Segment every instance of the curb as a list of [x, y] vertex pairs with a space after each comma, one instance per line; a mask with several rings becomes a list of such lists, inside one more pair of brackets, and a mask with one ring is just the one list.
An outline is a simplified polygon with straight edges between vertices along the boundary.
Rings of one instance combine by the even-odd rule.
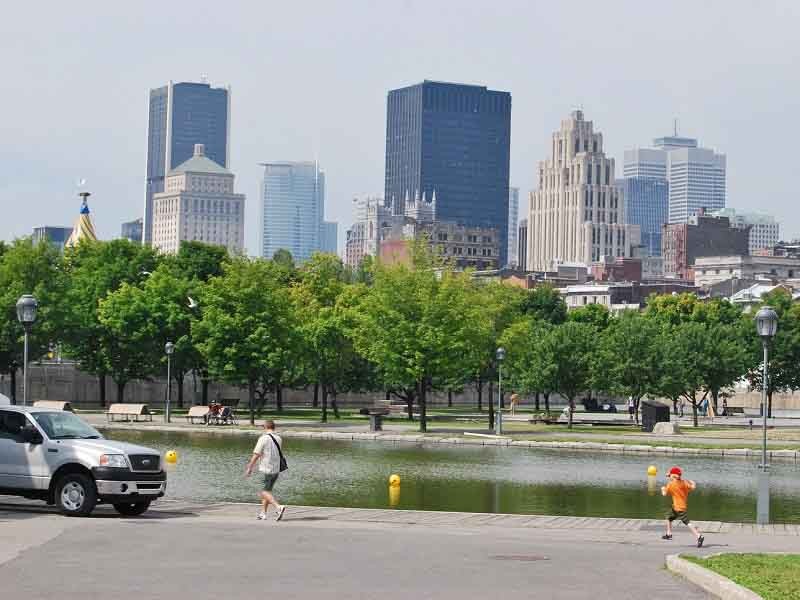
[[666, 556], [666, 566], [668, 570], [683, 577], [704, 590], [723, 600], [762, 600], [761, 596], [729, 579], [699, 565], [688, 561], [675, 554]]

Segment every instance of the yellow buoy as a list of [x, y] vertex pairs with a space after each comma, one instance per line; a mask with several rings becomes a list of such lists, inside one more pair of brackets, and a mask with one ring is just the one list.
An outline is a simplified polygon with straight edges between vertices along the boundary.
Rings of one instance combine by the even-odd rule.
[[165, 453], [165, 461], [168, 463], [173, 464], [177, 463], [178, 459], [178, 457], [177, 452], [173, 450], [170, 450]]
[[657, 470], [656, 466], [652, 465], [650, 465], [647, 470], [647, 474], [650, 476], [656, 476], [657, 472]]
[[396, 486], [390, 486], [388, 491], [389, 493], [389, 506], [393, 508], [398, 506], [400, 502], [400, 485]]
[[392, 474], [389, 478], [389, 486], [391, 487], [395, 487], [400, 486], [401, 481], [399, 475], [395, 474]]

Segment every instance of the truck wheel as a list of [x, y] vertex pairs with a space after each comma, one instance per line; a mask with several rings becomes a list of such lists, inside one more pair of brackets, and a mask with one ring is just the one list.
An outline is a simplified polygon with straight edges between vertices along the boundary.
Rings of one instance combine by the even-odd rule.
[[138, 516], [147, 511], [150, 505], [150, 500], [133, 503], [117, 503], [113, 505], [116, 511], [122, 515], [127, 516]]
[[70, 473], [60, 478], [57, 484], [55, 494], [56, 504], [65, 516], [88, 516], [93, 510], [97, 502], [97, 495], [94, 483], [90, 477], [80, 473]]

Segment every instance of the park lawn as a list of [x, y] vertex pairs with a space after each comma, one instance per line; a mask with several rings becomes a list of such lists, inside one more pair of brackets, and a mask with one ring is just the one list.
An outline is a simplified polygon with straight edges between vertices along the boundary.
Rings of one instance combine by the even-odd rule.
[[723, 554], [706, 558], [701, 558], [690, 556], [683, 556], [683, 558], [726, 577], [760, 595], [767, 600], [800, 600], [800, 554]]

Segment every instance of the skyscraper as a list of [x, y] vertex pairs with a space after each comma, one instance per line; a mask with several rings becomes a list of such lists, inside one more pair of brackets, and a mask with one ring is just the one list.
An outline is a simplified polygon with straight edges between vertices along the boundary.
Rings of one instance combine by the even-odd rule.
[[692, 147], [680, 147], [667, 150], [667, 176], [669, 184], [669, 223], [684, 223], [691, 216], [696, 215], [703, 209], [707, 211], [719, 210], [726, 206], [726, 156], [711, 149]]
[[507, 264], [511, 97], [508, 92], [490, 90], [482, 86], [425, 81], [419, 84], [390, 91], [387, 101], [385, 200], [396, 215], [404, 214], [406, 202], [419, 198], [429, 201], [436, 195], [437, 219], [465, 225], [496, 228], [500, 236], [501, 264]]
[[122, 238], [141, 243], [143, 236], [143, 218], [139, 218], [132, 221], [122, 223], [121, 228], [121, 238]]
[[152, 245], [165, 252], [177, 252], [182, 241], [198, 241], [226, 247], [231, 254], [242, 254], [244, 242], [244, 221], [245, 195], [234, 193], [234, 174], [204, 155], [203, 144], [196, 144], [193, 156], [167, 174], [164, 192], [153, 194], [153, 222]]
[[515, 266], [519, 265], [518, 258], [518, 233], [519, 211], [519, 188], [513, 187], [509, 187], [509, 207], [508, 238], [507, 264]]
[[143, 241], [149, 244], [152, 240], [152, 196], [163, 191], [166, 174], [192, 157], [195, 144], [203, 144], [208, 158], [224, 168], [229, 167], [230, 111], [230, 90], [226, 88], [213, 88], [207, 83], [172, 83], [150, 91], [147, 153], [146, 192], [143, 227]]
[[718, 217], [727, 217], [730, 221], [731, 226], [738, 229], [749, 229], [748, 248], [751, 255], [761, 252], [771, 253], [780, 240], [780, 226], [773, 215], [755, 212], [741, 212], [731, 207], [712, 212], [711, 216]]
[[518, 247], [517, 254], [518, 266], [520, 270], [527, 270], [527, 260], [528, 238], [528, 220], [527, 218], [519, 220], [518, 231]]
[[661, 256], [662, 226], [668, 222], [669, 206], [669, 187], [667, 177], [667, 152], [661, 149], [644, 148], [624, 151], [624, 179], [618, 183], [624, 188], [627, 223], [639, 225], [641, 229], [641, 240], [646, 256]]
[[316, 162], [274, 162], [262, 164], [264, 172], [261, 188], [261, 256], [271, 258], [278, 249], [287, 249], [298, 263], [308, 260], [314, 252], [322, 249], [322, 241], [325, 189], [325, 174], [320, 171]]
[[320, 249], [321, 251], [326, 253], [337, 254], [338, 250], [338, 223], [336, 222], [323, 221], [321, 234]]
[[577, 110], [567, 119], [562, 121], [560, 130], [552, 135], [551, 156], [539, 164], [538, 174], [539, 188], [531, 194], [528, 230], [528, 270], [545, 271], [554, 269], [557, 263], [580, 263], [588, 265], [605, 257], [630, 257], [640, 242], [639, 226], [626, 224], [624, 193], [616, 184], [614, 177], [614, 159], [606, 157], [603, 148], [603, 135], [593, 131], [593, 122], [584, 120], [583, 111]]

